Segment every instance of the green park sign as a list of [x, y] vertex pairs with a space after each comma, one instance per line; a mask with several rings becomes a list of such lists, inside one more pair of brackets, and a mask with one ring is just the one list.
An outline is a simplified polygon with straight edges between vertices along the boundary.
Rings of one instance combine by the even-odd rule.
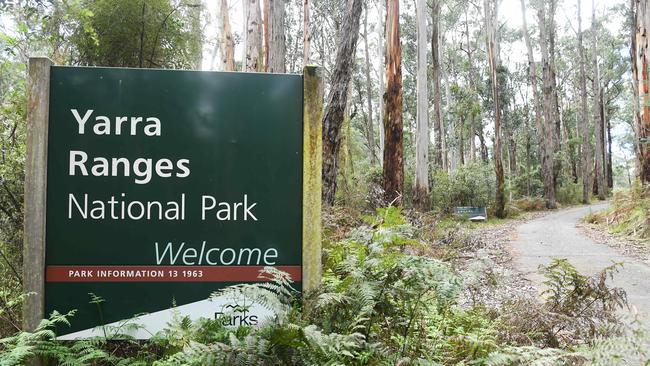
[[[319, 265], [314, 262], [313, 250], [320, 249], [318, 227], [320, 191], [314, 181], [320, 179], [320, 158], [308, 152], [320, 151], [320, 110], [322, 106], [322, 84], [315, 68], [307, 68], [304, 75], [51, 66], [46, 58], [30, 60], [30, 132], [26, 195], [25, 290], [37, 292], [27, 309], [27, 324], [54, 311], [65, 312], [76, 309], [70, 328], [57, 330], [62, 339], [93, 336], [103, 324], [118, 327], [125, 319], [140, 325], [133, 335], [143, 339], [163, 328], [175, 311], [193, 318], [214, 316], [235, 305], [229, 300], [211, 297], [212, 292], [233, 284], [258, 282], [260, 270], [270, 265], [290, 274], [299, 290], [318, 280]], [[264, 308], [239, 317], [240, 325], [256, 325], [264, 314]], [[103, 299], [99, 304], [90, 297]]]

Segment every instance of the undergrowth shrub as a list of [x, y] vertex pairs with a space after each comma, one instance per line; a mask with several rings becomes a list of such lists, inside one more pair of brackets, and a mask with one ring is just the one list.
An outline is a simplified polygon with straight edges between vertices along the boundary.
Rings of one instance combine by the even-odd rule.
[[611, 279], [621, 265], [615, 264], [605, 268], [593, 276], [582, 275], [565, 259], [555, 259], [548, 266], [540, 268], [540, 272], [545, 278], [544, 284], [547, 288], [542, 294], [544, 301], [541, 307], [535, 299], [529, 298], [518, 299], [507, 305], [498, 320], [503, 330], [499, 335], [504, 342], [525, 346], [563, 348], [574, 346], [596, 338], [617, 335], [621, 323], [617, 311], [627, 306], [626, 294], [622, 289], [608, 286], [607, 280]]
[[511, 365], [552, 365], [567, 366], [571, 365], [612, 366], [646, 365], [650, 364], [650, 330], [645, 322], [640, 320], [639, 314], [627, 316], [623, 323], [628, 325], [623, 328], [618, 336], [598, 337], [589, 342], [569, 349], [553, 348], [541, 348], [533, 346], [507, 346], [491, 354], [487, 359], [486, 365], [494, 366]]
[[475, 360], [488, 354], [493, 347], [496, 332], [491, 327], [491, 320], [478, 310], [464, 310], [457, 306], [457, 300], [463, 286], [460, 276], [453, 271], [450, 266], [436, 259], [408, 254], [422, 244], [414, 237], [415, 231], [397, 208], [378, 209], [379, 216], [366, 218], [368, 225], [355, 230], [349, 238], [325, 249], [326, 261], [322, 287], [309, 307], [305, 317], [325, 331], [341, 333], [360, 332], [364, 337], [366, 344], [379, 344], [373, 359], [391, 364], [416, 364], [425, 360], [452, 364], [465, 360]]
[[637, 182], [628, 190], [621, 190], [615, 191], [609, 208], [605, 210], [587, 215], [583, 220], [589, 223], [600, 224], [606, 225], [607, 229], [614, 233], [646, 241], [650, 240], [650, 187], [641, 185]]
[[582, 199], [582, 184], [580, 181], [575, 183], [568, 177], [563, 177], [562, 183], [558, 185], [556, 192], [556, 196], [557, 202], [567, 205], [581, 204]]
[[513, 200], [511, 204], [519, 210], [525, 212], [536, 211], [540, 211], [546, 209], [545, 200], [541, 197], [522, 197], [521, 199]]
[[540, 196], [544, 194], [543, 183], [541, 179], [541, 166], [538, 164], [534, 164], [528, 171], [525, 166], [520, 166], [518, 173], [510, 177], [510, 182], [511, 190], [515, 196], [519, 197], [532, 196]]
[[434, 171], [433, 182], [431, 188], [431, 200], [435, 210], [445, 213], [451, 213], [456, 206], [478, 206], [487, 207], [492, 205], [494, 201], [495, 181], [493, 168], [489, 165], [481, 163], [475, 162], [461, 166], [451, 174], [441, 170]]

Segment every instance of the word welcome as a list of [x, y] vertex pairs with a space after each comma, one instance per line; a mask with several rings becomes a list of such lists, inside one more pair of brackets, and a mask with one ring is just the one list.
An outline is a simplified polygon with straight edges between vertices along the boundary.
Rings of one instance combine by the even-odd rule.
[[160, 265], [163, 264], [173, 265], [177, 264], [192, 265], [200, 265], [204, 264], [213, 265], [275, 265], [278, 257], [278, 251], [274, 248], [268, 248], [263, 251], [259, 248], [242, 248], [236, 249], [228, 247], [224, 248], [216, 247], [206, 248], [207, 243], [204, 241], [199, 249], [193, 247], [187, 246], [185, 242], [180, 243], [180, 245], [169, 242], [163, 248], [155, 241], [155, 250], [156, 264]]

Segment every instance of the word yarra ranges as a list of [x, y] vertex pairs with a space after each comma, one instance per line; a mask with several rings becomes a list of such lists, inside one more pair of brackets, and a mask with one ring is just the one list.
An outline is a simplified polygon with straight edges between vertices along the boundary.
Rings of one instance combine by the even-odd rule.
[[[186, 194], [182, 193], [177, 200], [163, 202], [154, 200], [150, 201], [126, 200], [126, 193], [121, 193], [117, 199], [114, 194], [104, 199], [91, 199], [88, 194], [78, 195], [72, 193], [68, 194], [68, 220], [77, 215], [84, 219], [141, 220], [186, 220]], [[83, 151], [71, 150], [69, 154], [69, 175], [127, 177], [133, 173], [136, 185], [150, 183], [154, 175], [160, 178], [168, 178], [174, 176], [178, 178], [187, 178], [191, 173], [189, 159], [179, 159], [175, 162], [166, 158], [159, 159], [154, 163], [153, 159], [140, 157], [132, 160], [122, 157], [116, 158], [94, 157], [91, 162], [87, 153]], [[87, 130], [86, 126], [94, 113], [92, 109], [84, 111], [83, 118], [77, 109], [69, 110], [77, 124], [77, 133], [83, 136], [88, 130], [97, 135], [117, 135], [128, 134], [134, 136], [140, 133], [152, 137], [161, 136], [162, 128], [160, 119], [153, 117], [116, 117], [112, 119], [106, 116], [96, 115], [94, 125]], [[218, 221], [258, 220], [253, 212], [256, 202], [249, 203], [248, 195], [244, 194], [241, 202], [220, 202], [212, 195], [201, 195], [201, 220], [205, 220], [208, 215], [213, 215]], [[128, 127], [123, 126], [127, 123]]]

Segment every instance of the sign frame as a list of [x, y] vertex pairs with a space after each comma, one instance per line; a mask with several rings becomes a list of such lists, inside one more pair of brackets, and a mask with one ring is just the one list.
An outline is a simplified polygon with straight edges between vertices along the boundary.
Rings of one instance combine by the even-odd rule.
[[[27, 155], [25, 167], [23, 266], [23, 284], [24, 292], [29, 294], [25, 300], [23, 312], [23, 330], [34, 331], [45, 316], [45, 279], [47, 176], [47, 167], [51, 68], [55, 64], [47, 57], [30, 57], [28, 67], [27, 94]], [[320, 68], [313, 66], [305, 66], [303, 70], [303, 113], [302, 222], [302, 281], [303, 291], [309, 291], [318, 287], [321, 280], [321, 222], [322, 152], [323, 80]]]

